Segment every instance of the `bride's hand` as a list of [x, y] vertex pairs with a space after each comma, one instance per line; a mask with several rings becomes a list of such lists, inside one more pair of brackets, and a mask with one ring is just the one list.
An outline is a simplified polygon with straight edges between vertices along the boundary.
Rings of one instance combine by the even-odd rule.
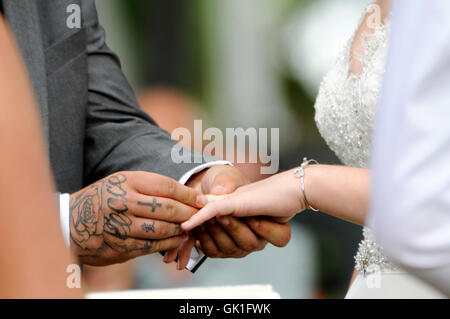
[[188, 220], [181, 225], [184, 230], [188, 231], [215, 217], [230, 215], [238, 217], [253, 216], [269, 216], [273, 217], [280, 222], [286, 222], [292, 218], [295, 214], [305, 209], [305, 205], [300, 186], [300, 181], [294, 175], [292, 170], [272, 176], [261, 181], [241, 187], [235, 192], [231, 194], [218, 197], [210, 197], [208, 204]]

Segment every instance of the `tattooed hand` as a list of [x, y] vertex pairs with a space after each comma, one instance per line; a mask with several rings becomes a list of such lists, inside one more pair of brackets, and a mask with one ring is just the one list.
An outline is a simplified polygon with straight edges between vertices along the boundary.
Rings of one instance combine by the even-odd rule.
[[180, 246], [187, 237], [180, 228], [179, 224], [188, 219], [202, 207], [206, 201], [197, 191], [182, 185], [170, 178], [157, 174], [145, 172], [121, 172], [109, 176], [71, 195], [70, 206], [70, 223], [71, 247], [82, 263], [93, 265], [106, 265], [125, 261], [132, 258], [156, 252], [168, 250]]

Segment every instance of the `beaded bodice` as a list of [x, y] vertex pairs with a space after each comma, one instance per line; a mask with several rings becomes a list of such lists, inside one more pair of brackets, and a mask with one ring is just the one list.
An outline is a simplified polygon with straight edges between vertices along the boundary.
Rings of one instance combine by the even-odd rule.
[[[368, 167], [371, 145], [371, 137], [375, 122], [375, 118], [385, 63], [387, 42], [388, 27], [390, 19], [386, 19], [383, 24], [377, 25], [372, 33], [362, 33], [362, 44], [363, 54], [359, 54], [352, 49], [356, 34], [350, 39], [339, 56], [334, 66], [324, 78], [321, 84], [315, 106], [315, 118], [319, 131], [328, 145], [345, 165], [364, 168]], [[383, 256], [381, 247], [375, 242], [370, 230], [365, 228], [363, 232], [363, 239], [359, 246], [358, 252], [355, 258], [357, 269], [364, 272], [372, 272], [376, 270], [389, 270], [395, 267]], [[351, 68], [352, 59], [357, 59], [361, 66], [361, 72], [357, 74], [352, 73]]]

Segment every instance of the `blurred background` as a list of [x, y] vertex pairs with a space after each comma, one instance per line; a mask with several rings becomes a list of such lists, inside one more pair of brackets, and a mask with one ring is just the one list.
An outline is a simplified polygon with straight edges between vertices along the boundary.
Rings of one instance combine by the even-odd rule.
[[[203, 130], [207, 127], [280, 128], [280, 170], [286, 170], [300, 164], [303, 157], [314, 158], [322, 163], [340, 163], [320, 137], [314, 122], [314, 101], [320, 81], [333, 64], [336, 57], [356, 28], [368, 0], [96, 0], [100, 20], [106, 30], [107, 43], [121, 58], [123, 69], [135, 90], [142, 107], [166, 130], [171, 131], [179, 126], [193, 129], [193, 119], [203, 119]], [[361, 233], [360, 227], [323, 214], [307, 211], [294, 218], [292, 240], [286, 248], [269, 247], [244, 259], [209, 260], [193, 275], [186, 271], [177, 272], [174, 265], [164, 265], [159, 255], [147, 256], [125, 264], [102, 268], [85, 268], [85, 287], [93, 291], [139, 288], [161, 288], [247, 284], [272, 284], [283, 298], [344, 298], [353, 271], [354, 259]], [[255, 181], [264, 177], [259, 175], [259, 163], [239, 166]]]

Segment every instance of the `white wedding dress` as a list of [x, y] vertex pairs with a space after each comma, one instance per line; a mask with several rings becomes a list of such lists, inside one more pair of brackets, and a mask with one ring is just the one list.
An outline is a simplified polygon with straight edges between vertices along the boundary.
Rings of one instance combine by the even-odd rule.
[[[358, 50], [352, 49], [360, 26], [364, 20], [364, 14], [355, 34], [349, 41], [340, 55], [331, 71], [326, 75], [321, 84], [315, 106], [316, 113], [315, 118], [319, 131], [329, 146], [345, 165], [364, 168], [368, 167], [371, 147], [371, 137], [375, 122], [375, 116], [384, 69], [387, 46], [387, 40], [390, 18], [386, 18], [384, 22], [375, 27], [374, 31], [369, 33], [362, 33], [361, 45]], [[376, 243], [370, 230], [364, 227], [363, 234], [364, 238], [359, 245], [359, 249], [355, 257], [356, 269], [360, 272], [348, 291], [346, 298], [443, 298], [444, 296], [426, 284], [403, 271], [394, 265], [383, 255], [381, 247]], [[353, 59], [356, 59], [362, 69], [356, 74], [352, 72]]]

